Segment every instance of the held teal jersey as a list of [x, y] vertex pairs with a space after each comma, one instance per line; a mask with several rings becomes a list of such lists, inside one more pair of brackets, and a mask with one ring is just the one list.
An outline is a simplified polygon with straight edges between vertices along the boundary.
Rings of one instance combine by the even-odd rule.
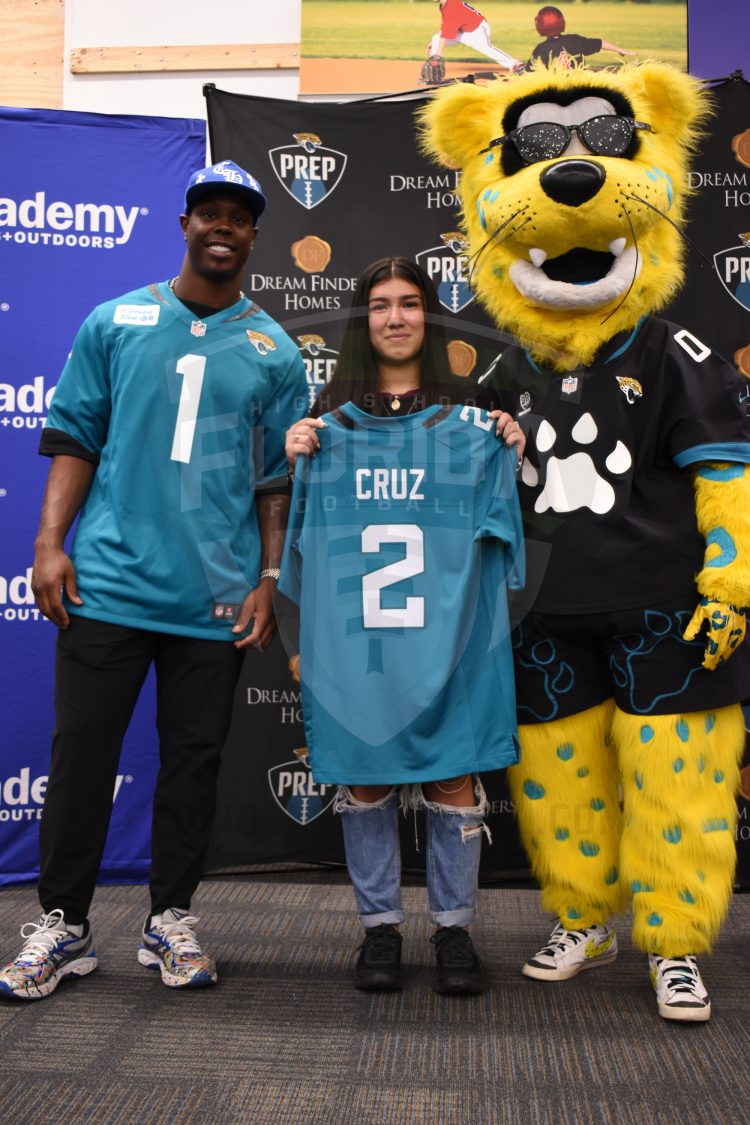
[[495, 437], [495, 422], [477, 407], [431, 407], [407, 416], [374, 417], [349, 404], [324, 417], [320, 449], [313, 459], [299, 458], [280, 582], [280, 591], [300, 605], [300, 665], [304, 722], [313, 776], [319, 783], [390, 784], [440, 779], [503, 767], [517, 761], [515, 703], [506, 589], [523, 581], [523, 543], [515, 480], [516, 454]]
[[240, 604], [258, 581], [261, 550], [254, 494], [286, 474], [284, 431], [305, 412], [308, 392], [300, 353], [278, 324], [244, 297], [231, 307], [199, 320], [163, 283], [134, 291], [97, 307], [82, 325], [55, 392], [40, 449], [44, 453], [64, 452], [66, 436], [98, 465], [77, 526], [72, 552], [83, 606], [66, 605], [70, 613], [123, 625], [216, 640], [229, 640]]

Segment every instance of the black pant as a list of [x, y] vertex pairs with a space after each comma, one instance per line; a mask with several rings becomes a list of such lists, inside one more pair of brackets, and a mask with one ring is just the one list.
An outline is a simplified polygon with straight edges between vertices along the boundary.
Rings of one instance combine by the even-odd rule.
[[229, 729], [234, 692], [244, 655], [231, 644], [127, 628], [71, 615], [70, 627], [58, 634], [55, 671], [55, 729], [52, 745], [52, 761], [40, 827], [40, 866], [39, 897], [44, 912], [60, 907], [67, 921], [78, 925], [86, 920], [105, 846], [122, 741], [150, 664], [155, 664], [160, 764], [153, 806], [151, 885], [152, 914], [173, 906], [187, 909], [200, 878], [213, 822], [220, 751]]

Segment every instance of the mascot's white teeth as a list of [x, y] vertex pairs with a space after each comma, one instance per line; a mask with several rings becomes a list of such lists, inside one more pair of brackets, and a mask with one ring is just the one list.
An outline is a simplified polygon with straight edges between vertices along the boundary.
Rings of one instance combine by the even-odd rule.
[[544, 272], [529, 261], [518, 259], [510, 265], [509, 276], [517, 291], [525, 298], [541, 308], [568, 310], [578, 310], [598, 308], [624, 295], [640, 272], [642, 263], [635, 246], [620, 251], [619, 256], [614, 256], [613, 264], [606, 276], [587, 284], [578, 284], [550, 279]]
[[548, 256], [547, 252], [539, 248], [533, 248], [529, 250], [529, 258], [535, 267], [540, 268], [546, 260]]
[[625, 248], [626, 241], [623, 236], [612, 241], [609, 245], [608, 250], [617, 258], [622, 254]]

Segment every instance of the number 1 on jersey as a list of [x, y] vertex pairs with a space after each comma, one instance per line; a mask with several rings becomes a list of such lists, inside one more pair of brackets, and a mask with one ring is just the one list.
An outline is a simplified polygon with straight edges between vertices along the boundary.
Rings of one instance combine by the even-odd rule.
[[368, 525], [361, 531], [361, 544], [363, 553], [379, 552], [384, 544], [401, 543], [405, 549], [405, 557], [364, 575], [362, 579], [362, 599], [364, 628], [424, 628], [424, 598], [420, 596], [407, 596], [402, 607], [385, 609], [381, 604], [381, 590], [404, 579], [416, 576], [424, 571], [424, 537], [421, 528], [412, 524], [396, 524], [392, 525]]
[[172, 460], [184, 463], [189, 463], [191, 455], [207, 357], [188, 354], [180, 358], [176, 366], [177, 373], [182, 375], [183, 379], [171, 455]]

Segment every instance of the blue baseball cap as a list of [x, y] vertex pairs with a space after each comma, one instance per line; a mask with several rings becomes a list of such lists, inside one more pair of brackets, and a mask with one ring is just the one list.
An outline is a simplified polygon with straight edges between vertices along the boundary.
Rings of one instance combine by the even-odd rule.
[[237, 192], [254, 216], [257, 223], [265, 208], [266, 201], [259, 183], [255, 178], [232, 161], [225, 160], [193, 173], [188, 183], [185, 200], [185, 209], [188, 213], [202, 196], [220, 187], [229, 188]]

